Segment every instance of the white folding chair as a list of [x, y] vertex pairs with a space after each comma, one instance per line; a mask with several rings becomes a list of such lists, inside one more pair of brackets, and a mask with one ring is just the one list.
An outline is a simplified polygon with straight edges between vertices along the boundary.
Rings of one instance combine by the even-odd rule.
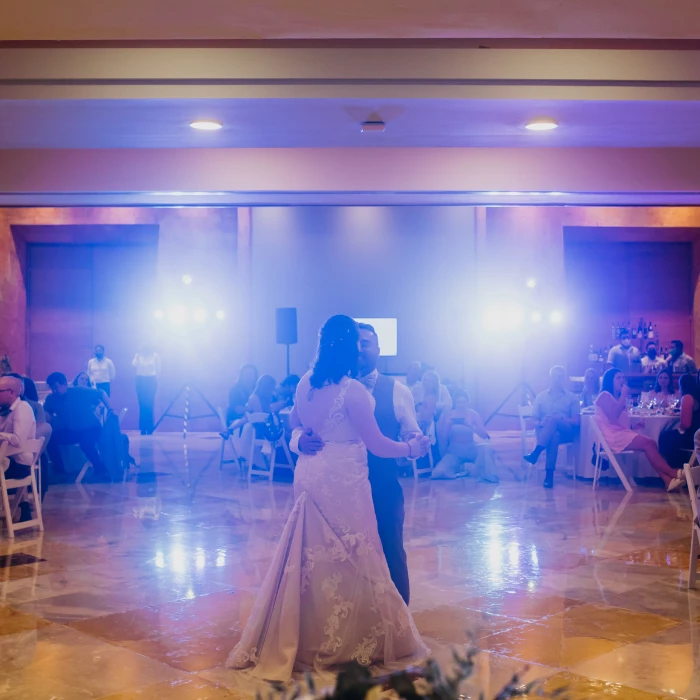
[[[523, 458], [533, 450], [536, 437], [536, 432], [534, 428], [529, 428], [527, 424], [528, 420], [532, 419], [533, 411], [533, 405], [518, 406], [518, 413], [521, 431], [521, 462], [523, 466], [527, 465], [527, 474], [526, 481], [529, 481], [533, 465]], [[576, 477], [576, 470], [575, 447], [575, 443], [564, 443], [559, 445], [557, 460], [558, 465], [562, 458], [562, 451], [564, 451], [564, 460], [567, 467], [572, 466], [574, 473], [574, 480]]]
[[119, 412], [117, 415], [118, 419], [119, 426], [121, 429], [123, 421], [128, 411], [128, 407], [123, 407]]
[[620, 455], [634, 455], [637, 459], [638, 453], [632, 450], [626, 450], [616, 453], [611, 450], [600, 429], [595, 417], [591, 417], [589, 426], [593, 429], [596, 457], [596, 461], [594, 469], [593, 490], [596, 490], [602, 469], [602, 463], [605, 458], [615, 470], [627, 492], [632, 492], [633, 488], [623, 471], [617, 458]]
[[[248, 464], [248, 481], [251, 482], [253, 476], [259, 476], [268, 479], [271, 483], [274, 478], [274, 473], [276, 458], [276, 449], [277, 443], [263, 438], [257, 438], [255, 431], [256, 425], [265, 425], [269, 417], [269, 413], [259, 412], [247, 414], [248, 423], [254, 432], [251, 438], [251, 443]], [[255, 459], [256, 447], [260, 450], [261, 457], [270, 465], [268, 470], [256, 466]]]
[[[43, 438], [27, 440], [18, 448], [11, 447], [6, 441], [0, 445], [0, 486], [3, 512], [10, 538], [15, 538], [15, 531], [39, 525], [40, 532], [44, 530], [41, 506], [41, 494], [38, 486], [37, 473], [40, 469], [39, 460], [44, 440]], [[18, 453], [32, 453], [32, 461], [29, 471], [29, 475], [20, 479], [6, 479], [2, 464], [6, 458]], [[13, 523], [20, 504], [28, 494], [27, 488], [31, 486], [32, 491], [31, 498], [34, 508], [34, 518], [21, 523]], [[15, 489], [16, 491], [12, 503], [8, 490]]]
[[695, 588], [698, 576], [697, 566], [700, 553], [700, 493], [697, 492], [700, 485], [700, 466], [692, 466], [688, 463], [684, 465], [684, 473], [688, 488], [692, 511], [693, 522], [691, 528], [691, 540], [688, 583], [688, 588]]
[[[237, 464], [240, 470], [242, 466], [239, 456], [233, 441], [233, 432], [238, 429], [248, 421], [246, 417], [234, 422], [231, 426], [227, 425], [224, 411], [220, 406], [217, 411], [221, 424], [221, 439], [220, 461], [219, 470], [223, 469], [223, 464]], [[228, 443], [233, 453], [233, 459], [225, 460], [225, 448]]]

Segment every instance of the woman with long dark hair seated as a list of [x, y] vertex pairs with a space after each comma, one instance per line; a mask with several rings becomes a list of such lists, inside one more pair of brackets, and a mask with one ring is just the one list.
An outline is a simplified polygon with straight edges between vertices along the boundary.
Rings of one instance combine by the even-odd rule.
[[619, 369], [611, 368], [604, 373], [602, 384], [602, 390], [596, 401], [595, 419], [605, 440], [614, 454], [627, 450], [643, 452], [664, 483], [669, 492], [679, 488], [684, 482], [682, 470], [673, 469], [661, 455], [655, 442], [647, 436], [638, 433], [631, 429], [626, 403], [629, 392], [624, 375]]
[[665, 408], [673, 404], [679, 397], [676, 389], [675, 382], [672, 371], [668, 368], [664, 368], [658, 372], [655, 385], [653, 389], [649, 394], [649, 398], [655, 401], [657, 407], [661, 408]]
[[659, 451], [672, 467], [680, 470], [688, 460], [694, 447], [694, 434], [700, 427], [700, 389], [694, 376], [690, 374], [680, 376], [679, 383], [681, 396], [680, 407], [680, 417], [678, 426], [670, 430], [664, 430], [659, 437]]

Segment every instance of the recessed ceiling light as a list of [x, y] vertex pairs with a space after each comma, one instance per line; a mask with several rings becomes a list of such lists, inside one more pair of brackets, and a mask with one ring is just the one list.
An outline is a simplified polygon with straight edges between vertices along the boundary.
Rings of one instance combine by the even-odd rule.
[[223, 124], [219, 121], [207, 119], [198, 119], [190, 122], [189, 126], [194, 129], [202, 131], [214, 131], [219, 130], [223, 128]]
[[550, 118], [538, 118], [528, 122], [525, 126], [525, 128], [531, 131], [550, 131], [555, 129], [559, 126], [557, 122]]
[[385, 122], [381, 121], [367, 121], [362, 123], [361, 128], [361, 133], [381, 133], [385, 131], [386, 126]]

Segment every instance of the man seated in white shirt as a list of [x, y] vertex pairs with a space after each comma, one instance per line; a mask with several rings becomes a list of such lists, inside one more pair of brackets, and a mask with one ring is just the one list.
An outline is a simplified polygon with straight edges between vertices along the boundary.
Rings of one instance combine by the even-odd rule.
[[[33, 410], [29, 404], [21, 400], [22, 384], [21, 380], [11, 376], [1, 376], [0, 381], [0, 442], [7, 442], [12, 448], [19, 448], [27, 440], [35, 438], [36, 425]], [[17, 479], [24, 478], [29, 475], [32, 462], [33, 453], [17, 453], [8, 458], [4, 464], [0, 465], [4, 469], [5, 479]]]
[[115, 375], [115, 368], [111, 359], [105, 357], [105, 350], [103, 345], [95, 345], [94, 356], [88, 362], [86, 371], [93, 385], [98, 389], [104, 391], [107, 396], [111, 396], [111, 383], [114, 379]]

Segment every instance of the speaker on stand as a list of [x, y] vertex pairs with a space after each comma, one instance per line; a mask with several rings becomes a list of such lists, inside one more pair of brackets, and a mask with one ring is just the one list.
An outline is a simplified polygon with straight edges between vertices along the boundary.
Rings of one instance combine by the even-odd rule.
[[297, 329], [297, 309], [295, 308], [276, 308], [276, 340], [277, 344], [286, 345], [286, 373], [288, 377], [290, 373], [290, 346], [298, 342]]

